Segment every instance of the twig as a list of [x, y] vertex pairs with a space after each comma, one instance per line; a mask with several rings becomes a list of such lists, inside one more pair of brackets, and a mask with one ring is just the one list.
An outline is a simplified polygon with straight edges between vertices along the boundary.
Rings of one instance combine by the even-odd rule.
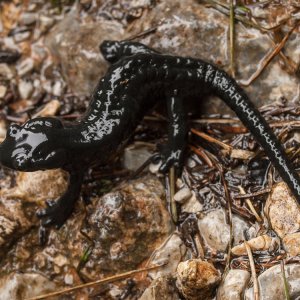
[[244, 81], [240, 81], [240, 85], [241, 84], [244, 86], [249, 86], [262, 72], [269, 64], [272, 60], [282, 49], [285, 45], [290, 36], [298, 25], [299, 25], [299, 22], [297, 22], [276, 47], [275, 46], [271, 52], [272, 53], [267, 54], [260, 65], [260, 67], [252, 74], [248, 80]]
[[112, 282], [126, 278], [139, 273], [149, 271], [163, 266], [167, 264], [160, 264], [162, 265], [157, 265], [149, 267], [131, 271], [109, 277], [95, 281], [83, 284], [78, 285], [74, 287], [69, 288], [59, 291], [42, 295], [35, 297], [23, 299], [26, 300], [36, 300], [43, 299], [60, 295], [75, 291], [84, 288], [90, 287], [94, 285], [98, 285]]
[[226, 150], [226, 151], [230, 152], [232, 149], [232, 147], [231, 146], [224, 143], [208, 135], [193, 128], [191, 128], [191, 132], [198, 136], [203, 138], [208, 141], [216, 144], [220, 146]]
[[197, 148], [191, 145], [189, 145], [189, 146], [191, 150], [202, 158], [203, 158], [203, 159], [210, 168], [213, 168], [214, 166], [212, 162], [209, 157], [205, 154], [205, 152], [203, 148], [199, 146]]
[[271, 189], [269, 188], [268, 188], [252, 193], [235, 195], [234, 198], [235, 199], [243, 199], [255, 197], [259, 196], [263, 194], [270, 193], [271, 191]]
[[248, 241], [244, 241], [244, 244], [247, 251], [247, 253], [249, 260], [251, 271], [252, 278], [254, 291], [254, 298], [255, 300], [259, 300], [259, 290], [257, 277], [256, 272], [255, 265], [252, 254], [251, 249], [247, 242]]
[[281, 260], [281, 271], [283, 279], [284, 286], [285, 298], [286, 300], [290, 300], [290, 296], [289, 287], [286, 277], [285, 272], [285, 265], [284, 260]]
[[[275, 25], [271, 27], [266, 27], [259, 25], [248, 19], [240, 15], [235, 14], [235, 20], [241, 21], [243, 23], [257, 29], [262, 31], [265, 32], [278, 29], [284, 23], [289, 20], [287, 19], [289, 18], [284, 19], [278, 24]], [[206, 0], [207, 3], [220, 12], [228, 16], [230, 14], [230, 10], [228, 6], [224, 3], [220, 1], [216, 0]]]
[[[261, 223], [263, 222], [262, 219], [256, 211], [250, 199], [248, 197], [245, 201], [258, 222]], [[245, 194], [245, 189], [244, 191], [243, 187], [239, 186], [238, 188], [239, 188], [241, 194]]]

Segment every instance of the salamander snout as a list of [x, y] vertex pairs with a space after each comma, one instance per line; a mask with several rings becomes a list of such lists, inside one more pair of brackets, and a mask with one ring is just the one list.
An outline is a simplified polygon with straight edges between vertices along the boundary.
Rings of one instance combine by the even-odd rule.
[[120, 42], [116, 41], [106, 40], [102, 42], [99, 47], [101, 52], [103, 56], [108, 62], [113, 63], [119, 60], [120, 56], [119, 54], [120, 46]]

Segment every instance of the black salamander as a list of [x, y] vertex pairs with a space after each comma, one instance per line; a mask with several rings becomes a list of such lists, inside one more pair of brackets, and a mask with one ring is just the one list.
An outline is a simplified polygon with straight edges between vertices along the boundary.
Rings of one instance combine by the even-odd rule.
[[80, 120], [71, 125], [66, 125], [56, 118], [38, 118], [30, 120], [20, 126], [12, 123], [7, 131], [7, 135], [0, 148], [0, 161], [4, 166], [21, 171], [32, 171], [58, 168], [62, 168], [70, 173], [68, 190], [55, 202], [47, 202], [47, 208], [39, 211], [38, 215], [42, 220], [43, 225], [52, 225], [61, 226], [71, 213], [75, 202], [79, 196], [84, 172], [92, 163], [96, 162], [106, 165], [125, 144], [145, 114], [159, 102], [163, 101], [167, 107], [169, 120], [168, 131], [168, 142], [160, 154], [161, 163], [160, 171], [165, 172], [172, 166], [181, 167], [188, 131], [184, 101], [189, 98], [199, 97], [205, 93], [210, 92], [220, 97], [236, 114], [258, 141], [298, 201], [300, 200], [300, 182], [299, 177], [286, 157], [284, 150], [267, 123], [251, 102], [241, 87], [226, 73], [215, 66], [202, 60], [161, 54], [139, 43], [127, 42], [105, 41], [100, 47], [103, 56], [112, 64], [105, 75], [99, 82], [93, 94], [88, 110]]

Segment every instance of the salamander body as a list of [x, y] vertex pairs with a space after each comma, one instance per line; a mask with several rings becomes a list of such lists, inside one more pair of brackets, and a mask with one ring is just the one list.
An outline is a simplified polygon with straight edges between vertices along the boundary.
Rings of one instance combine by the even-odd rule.
[[105, 165], [114, 157], [130, 137], [145, 114], [159, 102], [163, 102], [167, 106], [169, 120], [168, 131], [168, 143], [160, 153], [161, 165], [160, 170], [165, 173], [171, 166], [180, 167], [182, 161], [187, 139], [187, 131], [186, 112], [184, 101], [190, 98], [198, 98], [207, 93], [211, 93], [220, 97], [236, 114], [257, 140], [297, 199], [300, 200], [300, 182], [299, 177], [287, 159], [283, 148], [267, 123], [248, 98], [246, 94], [228, 74], [215, 66], [202, 60], [161, 54], [139, 43], [129, 42], [106, 41], [101, 44], [100, 49], [104, 57], [112, 64], [93, 92], [88, 110], [80, 120], [71, 125], [66, 125], [56, 118], [38, 118], [30, 120], [21, 126], [13, 124], [8, 128], [6, 138], [0, 148], [0, 160], [3, 165], [16, 170], [25, 171], [32, 171], [49, 169], [61, 167], [70, 173], [68, 190], [55, 202], [49, 202], [47, 208], [37, 212], [43, 224], [61, 226], [71, 213], [75, 202], [79, 196], [83, 175], [87, 168], [95, 162]]

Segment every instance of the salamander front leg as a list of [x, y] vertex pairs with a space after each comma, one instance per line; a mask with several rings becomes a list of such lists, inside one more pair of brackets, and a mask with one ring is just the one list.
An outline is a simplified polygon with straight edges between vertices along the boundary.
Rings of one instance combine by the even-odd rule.
[[187, 131], [187, 124], [186, 115], [182, 99], [177, 96], [177, 92], [175, 89], [173, 96], [167, 97], [167, 104], [169, 120], [168, 137], [168, 143], [160, 149], [162, 164], [160, 167], [160, 172], [166, 172], [173, 166], [177, 167], [180, 171], [183, 163], [184, 152], [186, 147]]
[[83, 178], [83, 172], [75, 172], [70, 174], [68, 187], [65, 193], [56, 201], [47, 201], [47, 208], [39, 210], [37, 213], [37, 216], [42, 219], [42, 225], [45, 226], [55, 225], [56, 229], [57, 228], [61, 227], [73, 211], [74, 205], [80, 194], [81, 186]]

